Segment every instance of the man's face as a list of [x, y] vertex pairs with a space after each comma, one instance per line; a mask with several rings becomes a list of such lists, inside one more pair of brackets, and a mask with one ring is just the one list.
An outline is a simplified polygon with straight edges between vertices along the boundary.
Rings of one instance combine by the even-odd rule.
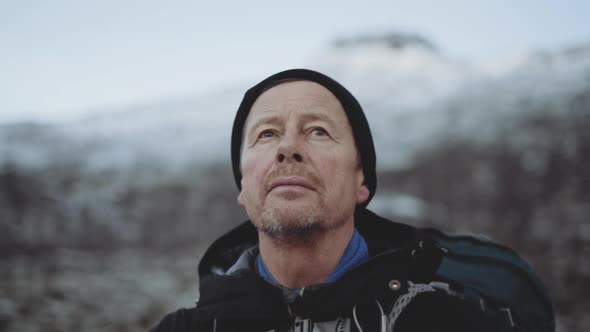
[[352, 223], [355, 206], [367, 200], [369, 193], [364, 181], [351, 128], [345, 113], [338, 99], [328, 90], [319, 84], [308, 81], [296, 81], [281, 84], [266, 91], [254, 103], [245, 124], [241, 158], [242, 176], [242, 189], [238, 197], [239, 204], [244, 207], [251, 220], [259, 230], [275, 238], [308, 233], [313, 230], [335, 228], [348, 222]]

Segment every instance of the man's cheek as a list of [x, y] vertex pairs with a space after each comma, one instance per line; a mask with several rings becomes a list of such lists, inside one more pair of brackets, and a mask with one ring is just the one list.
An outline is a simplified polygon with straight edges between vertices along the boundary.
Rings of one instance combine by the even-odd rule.
[[253, 170], [254, 178], [256, 182], [257, 185], [262, 187], [268, 179], [266, 178], [271, 165], [267, 165], [259, 162]]
[[337, 160], [328, 159], [323, 161], [316, 164], [317, 169], [320, 174], [318, 174], [321, 178], [322, 179], [326, 179], [330, 176], [334, 174], [336, 170], [342, 167], [341, 162], [335, 161]]

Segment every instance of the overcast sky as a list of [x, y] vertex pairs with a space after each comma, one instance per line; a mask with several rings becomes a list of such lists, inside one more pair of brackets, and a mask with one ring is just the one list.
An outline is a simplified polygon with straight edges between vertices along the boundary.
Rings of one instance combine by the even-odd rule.
[[22, 120], [66, 120], [94, 110], [186, 95], [202, 94], [228, 84], [251, 84], [279, 70], [307, 65], [311, 57], [325, 49], [335, 38], [355, 36], [369, 32], [415, 32], [431, 40], [448, 55], [473, 61], [487, 60], [528, 49], [557, 48], [590, 41], [590, 1], [556, 1], [530, 0], [508, 1], [342, 1], [180, 1], [68, 0], [36, 1], [0, 0], [0, 123]]

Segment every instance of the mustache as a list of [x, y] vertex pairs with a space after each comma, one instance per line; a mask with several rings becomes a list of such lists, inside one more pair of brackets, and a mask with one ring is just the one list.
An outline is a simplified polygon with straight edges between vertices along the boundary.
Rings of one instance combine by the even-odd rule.
[[317, 189], [322, 186], [322, 182], [320, 178], [316, 174], [297, 164], [289, 164], [274, 168], [270, 171], [265, 181], [264, 186], [267, 192], [270, 190], [271, 183], [276, 179], [282, 177], [295, 176], [299, 176], [304, 178], [308, 181], [313, 188]]

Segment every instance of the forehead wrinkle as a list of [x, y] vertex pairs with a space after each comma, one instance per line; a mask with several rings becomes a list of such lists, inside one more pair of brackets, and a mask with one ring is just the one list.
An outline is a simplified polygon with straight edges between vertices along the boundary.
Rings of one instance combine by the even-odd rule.
[[326, 114], [325, 113], [315, 112], [308, 112], [301, 115], [300, 119], [302, 123], [307, 123], [315, 121], [319, 121], [327, 123], [332, 126], [334, 127], [339, 121], [333, 119]]
[[285, 98], [282, 102], [284, 108], [296, 110], [325, 110], [330, 111], [334, 109], [339, 109], [343, 110], [342, 106], [339, 100], [328, 91], [322, 91], [322, 95], [312, 94], [308, 94], [304, 96], [292, 96]]

